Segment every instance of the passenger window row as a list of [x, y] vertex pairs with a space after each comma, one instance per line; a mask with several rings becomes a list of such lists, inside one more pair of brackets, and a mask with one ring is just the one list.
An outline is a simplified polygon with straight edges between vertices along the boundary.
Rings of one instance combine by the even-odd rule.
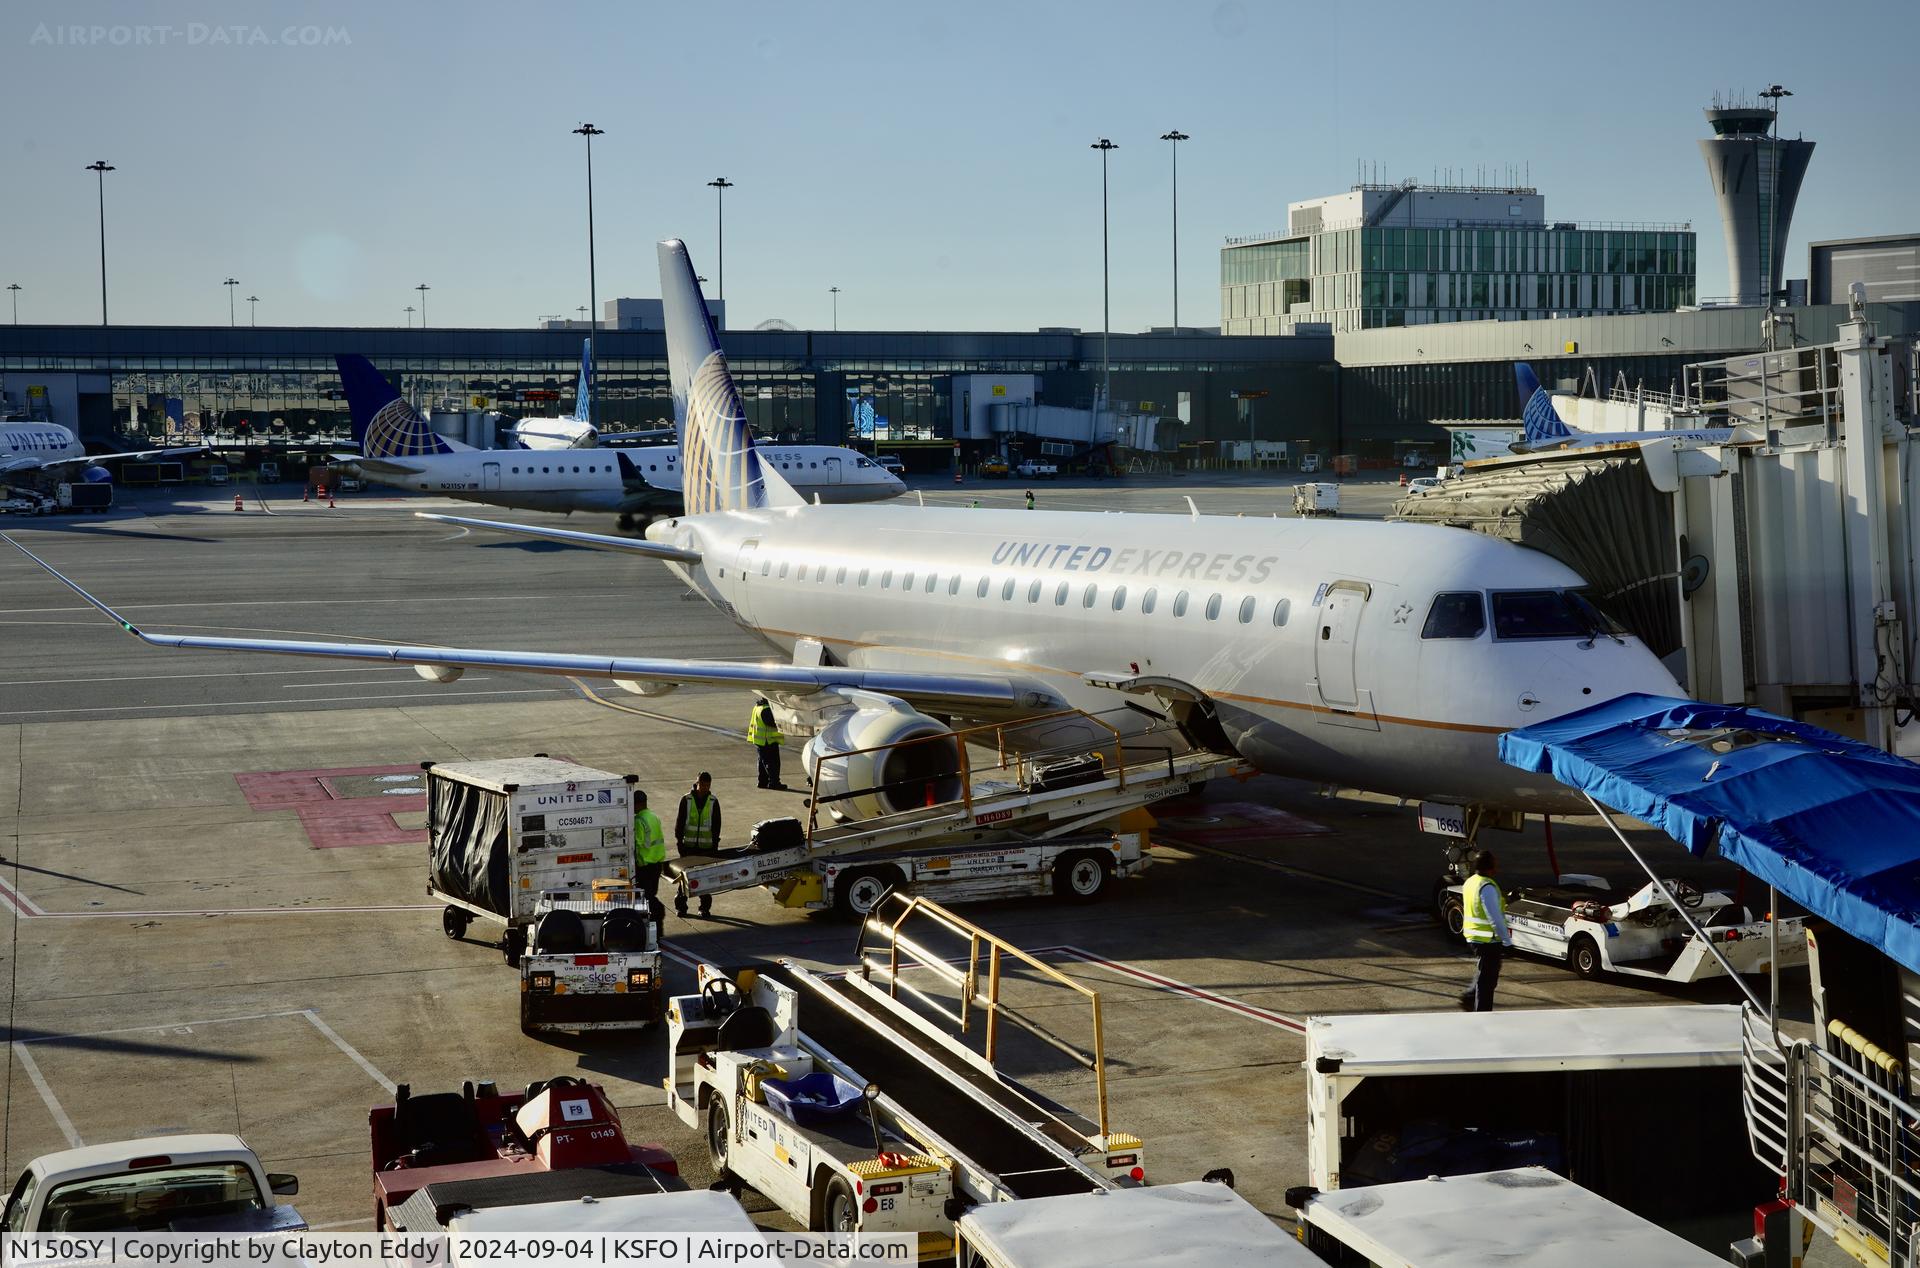
[[[920, 593], [933, 594], [939, 589], [940, 573], [903, 572], [898, 588], [903, 594], [916, 591], [916, 577], [921, 577]], [[1252, 624], [1260, 608], [1257, 596], [1243, 595], [1235, 611], [1238, 624]], [[1290, 613], [1290, 601], [1282, 597], [1273, 603], [1270, 622], [1275, 629], [1286, 626]], [[1205, 620], [1216, 621], [1222, 616], [1225, 595], [1215, 592], [1208, 597], [1204, 609]], [[1087, 583], [1080, 594], [1080, 607], [1092, 610], [1099, 602], [1099, 583]], [[1060, 580], [1051, 594], [1054, 606], [1068, 606], [1074, 583]], [[1109, 607], [1116, 612], [1125, 611], [1129, 593], [1125, 584], [1112, 588]], [[1151, 616], [1157, 606], [1157, 588], [1150, 587], [1141, 595], [1139, 612]], [[1000, 585], [1000, 599], [1005, 602], [1013, 601], [1019, 588], [1017, 577], [1007, 576]], [[1025, 591], [1027, 603], [1038, 604], [1046, 586], [1038, 577], [1030, 581]], [[1177, 618], [1186, 616], [1190, 593], [1182, 589], [1173, 600], [1172, 614]], [[982, 573], [975, 586], [975, 598], [986, 599], [993, 589], [993, 577]], [[895, 571], [889, 568], [879, 574], [878, 589], [894, 590]], [[959, 595], [963, 578], [957, 573], [948, 576], [946, 591], [949, 596]], [[855, 588], [868, 588], [872, 575], [871, 569], [860, 569], [854, 577]], [[834, 585], [848, 585], [849, 567], [842, 565], [835, 572]], [[775, 560], [762, 560], [759, 576], [774, 577]], [[813, 570], [816, 584], [826, 583], [828, 566], [822, 565]], [[780, 561], [776, 577], [783, 580], [789, 576], [790, 562]], [[799, 564], [794, 579], [803, 582], [808, 579], [808, 565]]]

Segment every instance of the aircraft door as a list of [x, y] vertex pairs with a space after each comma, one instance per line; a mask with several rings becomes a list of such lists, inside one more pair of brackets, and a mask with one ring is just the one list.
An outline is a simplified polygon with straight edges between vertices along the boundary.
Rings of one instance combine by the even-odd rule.
[[1342, 580], [1329, 584], [1319, 608], [1315, 644], [1315, 671], [1322, 703], [1337, 708], [1357, 708], [1359, 701], [1355, 671], [1356, 636], [1371, 589], [1365, 582]]
[[484, 490], [499, 490], [501, 486], [501, 464], [497, 462], [488, 462], [482, 464], [482, 484]]
[[754, 570], [761, 565], [757, 555], [761, 539], [753, 538], [742, 543], [736, 559], [739, 572], [738, 583], [732, 587], [732, 601], [739, 617], [744, 620], [751, 621], [751, 609], [749, 598]]
[[827, 485], [839, 485], [843, 482], [842, 460], [837, 457], [827, 457], [821, 463], [821, 472], [820, 483]]

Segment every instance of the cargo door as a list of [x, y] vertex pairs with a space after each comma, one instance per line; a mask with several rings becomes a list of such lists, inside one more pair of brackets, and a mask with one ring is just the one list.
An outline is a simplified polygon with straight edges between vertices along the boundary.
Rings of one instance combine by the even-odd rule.
[[482, 467], [482, 485], [484, 490], [499, 490], [501, 486], [501, 464], [497, 462], [485, 462]]
[[1355, 661], [1357, 634], [1370, 593], [1370, 586], [1360, 581], [1340, 580], [1329, 584], [1320, 604], [1315, 645], [1315, 672], [1322, 703], [1333, 708], [1352, 709], [1359, 706]]

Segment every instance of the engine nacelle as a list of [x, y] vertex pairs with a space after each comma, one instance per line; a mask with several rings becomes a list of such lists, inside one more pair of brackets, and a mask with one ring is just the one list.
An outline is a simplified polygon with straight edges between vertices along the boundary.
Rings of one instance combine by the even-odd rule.
[[109, 469], [96, 465], [89, 465], [82, 472], [83, 481], [87, 483], [110, 483], [113, 475]]
[[816, 777], [820, 805], [840, 819], [863, 819], [961, 798], [962, 790], [959, 741], [948, 726], [893, 697], [862, 691], [842, 692], [854, 706], [832, 718], [806, 745], [801, 760], [810, 777]]

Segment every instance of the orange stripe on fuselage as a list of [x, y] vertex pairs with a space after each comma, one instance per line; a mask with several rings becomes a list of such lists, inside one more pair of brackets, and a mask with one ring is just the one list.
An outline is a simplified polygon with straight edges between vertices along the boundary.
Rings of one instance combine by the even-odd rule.
[[[1364, 715], [1301, 701], [1286, 700], [1229, 692], [1207, 693], [1217, 699], [1303, 711], [1311, 713], [1356, 717], [1371, 716], [1374, 721], [1410, 727], [1476, 734], [1500, 735], [1512, 728], [1378, 714]], [[869, 643], [783, 630], [759, 629], [759, 633], [769, 636], [816, 639], [826, 646], [850, 649], [865, 648], [896, 650], [960, 662], [994, 666], [1082, 679], [1083, 672], [1023, 662], [920, 648], [902, 648], [891, 644]]]

